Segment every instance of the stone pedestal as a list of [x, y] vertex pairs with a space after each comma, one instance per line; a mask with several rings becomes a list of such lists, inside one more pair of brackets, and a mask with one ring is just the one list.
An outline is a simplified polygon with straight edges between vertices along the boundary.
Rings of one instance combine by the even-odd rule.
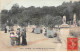
[[68, 28], [61, 28], [60, 31], [60, 37], [62, 44], [62, 48], [65, 48], [62, 50], [67, 50], [67, 38], [69, 37], [69, 33], [70, 29]]
[[64, 24], [60, 25], [60, 37], [62, 44], [62, 48], [65, 48], [62, 50], [67, 50], [67, 39], [69, 36], [69, 30], [70, 32], [69, 27], [71, 27], [67, 24], [66, 23], [66, 16], [63, 16], [63, 23]]
[[62, 44], [62, 48], [65, 48], [62, 50], [67, 50], [67, 38], [69, 37], [70, 29], [69, 27], [71, 27], [67, 24], [62, 24], [60, 27], [60, 37]]

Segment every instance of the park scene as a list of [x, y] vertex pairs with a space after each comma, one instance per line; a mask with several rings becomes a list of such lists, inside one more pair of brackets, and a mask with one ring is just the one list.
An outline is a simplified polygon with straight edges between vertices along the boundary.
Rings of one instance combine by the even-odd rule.
[[[12, 6], [9, 10], [7, 9], [5, 9], [1, 10], [0, 15], [0, 51], [65, 51], [69, 51], [69, 50], [67, 50], [67, 42], [68, 42], [67, 38], [78, 38], [77, 46], [78, 44], [77, 50], [75, 50], [73, 51], [77, 51], [79, 50], [80, 52], [80, 1], [74, 1], [76, 2], [68, 1], [70, 2], [63, 1], [61, 5], [54, 7], [56, 6], [47, 6], [39, 7], [31, 6], [29, 7], [19, 6], [19, 4], [17, 3], [13, 5]], [[71, 49], [70, 52], [71, 51], [72, 51]]]

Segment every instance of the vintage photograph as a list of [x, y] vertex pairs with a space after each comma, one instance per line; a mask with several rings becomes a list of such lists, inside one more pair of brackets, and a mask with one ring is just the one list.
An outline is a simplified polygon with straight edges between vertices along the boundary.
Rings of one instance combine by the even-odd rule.
[[0, 51], [80, 51], [80, 0], [0, 0]]

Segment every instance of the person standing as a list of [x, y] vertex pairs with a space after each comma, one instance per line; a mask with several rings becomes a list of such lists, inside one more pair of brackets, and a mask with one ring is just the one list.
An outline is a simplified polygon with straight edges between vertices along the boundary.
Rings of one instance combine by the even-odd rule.
[[7, 28], [5, 28], [5, 33], [7, 33]]
[[14, 46], [15, 42], [14, 37], [14, 35], [15, 37], [14, 32], [10, 32], [10, 36], [11, 40], [9, 41], [11, 41], [11, 45]]
[[26, 36], [26, 30], [24, 28], [22, 31], [21, 37], [22, 35], [22, 45], [27, 45]]
[[16, 41], [16, 45], [20, 45], [20, 30], [18, 28], [16, 33], [18, 37], [17, 36], [18, 40]]
[[32, 33], [34, 33], [35, 28], [32, 28]]

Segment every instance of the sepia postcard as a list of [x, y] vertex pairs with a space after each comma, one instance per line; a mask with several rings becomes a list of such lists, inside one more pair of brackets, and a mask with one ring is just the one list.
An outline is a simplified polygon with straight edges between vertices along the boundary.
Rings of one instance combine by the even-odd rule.
[[80, 51], [80, 0], [0, 0], [0, 51]]

